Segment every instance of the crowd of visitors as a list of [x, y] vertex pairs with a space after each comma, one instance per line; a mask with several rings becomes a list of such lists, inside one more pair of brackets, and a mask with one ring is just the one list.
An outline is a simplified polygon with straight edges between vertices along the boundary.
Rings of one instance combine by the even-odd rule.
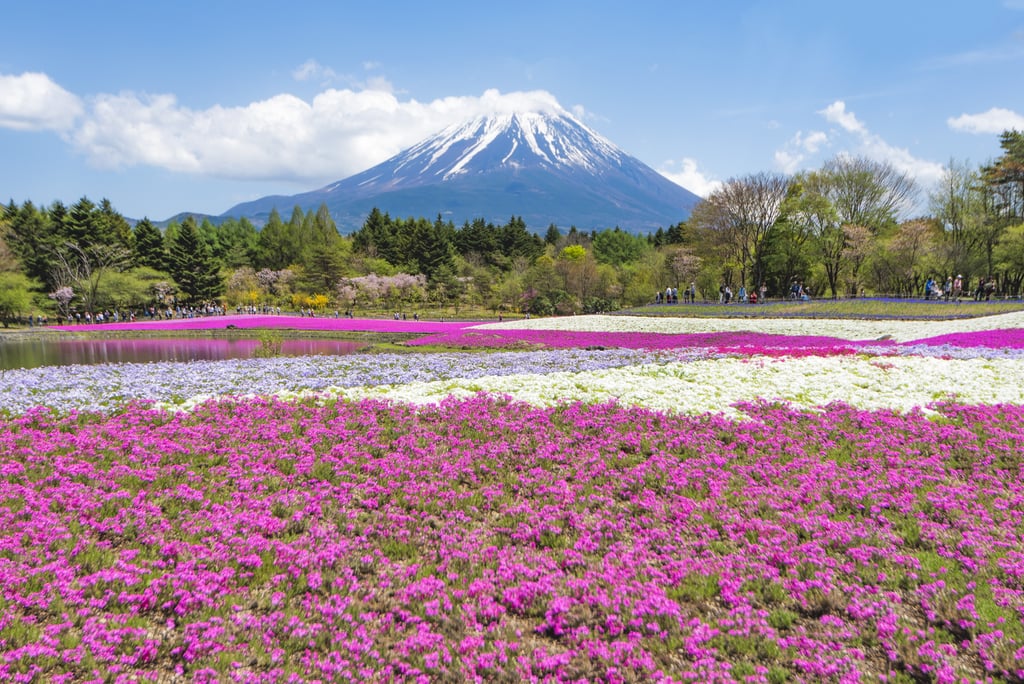
[[959, 302], [964, 298], [969, 298], [975, 301], [988, 301], [997, 296], [998, 286], [996, 278], [990, 275], [979, 278], [977, 286], [972, 290], [966, 286], [966, 281], [960, 273], [956, 277], [948, 276], [943, 284], [930, 275], [926, 281], [924, 287], [924, 300], [929, 301], [950, 301]]

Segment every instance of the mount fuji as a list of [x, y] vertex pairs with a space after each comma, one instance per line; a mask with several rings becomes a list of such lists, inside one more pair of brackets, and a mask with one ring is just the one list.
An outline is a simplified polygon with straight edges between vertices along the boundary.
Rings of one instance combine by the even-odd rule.
[[532, 231], [543, 232], [550, 224], [587, 230], [617, 227], [639, 234], [684, 221], [700, 198], [615, 146], [562, 109], [540, 112], [511, 112], [480, 117], [448, 128], [368, 170], [313, 191], [291, 196], [270, 196], [234, 206], [221, 217], [246, 217], [261, 225], [274, 207], [285, 217], [295, 205], [308, 212], [325, 203], [343, 234], [358, 229], [374, 207], [397, 218], [440, 216], [458, 225], [481, 217], [499, 225], [518, 215]]

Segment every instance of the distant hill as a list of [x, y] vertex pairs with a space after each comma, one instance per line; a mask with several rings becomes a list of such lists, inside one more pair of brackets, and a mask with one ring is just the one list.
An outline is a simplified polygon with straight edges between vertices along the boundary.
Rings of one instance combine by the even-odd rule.
[[478, 217], [500, 224], [520, 215], [532, 231], [540, 233], [553, 223], [563, 229], [573, 225], [582, 230], [618, 227], [631, 232], [644, 233], [685, 220], [700, 197], [672, 182], [588, 128], [563, 110], [553, 112], [521, 112], [482, 117], [451, 127], [368, 170], [313, 191], [290, 196], [270, 196], [234, 206], [216, 220], [246, 217], [261, 226], [275, 207], [285, 221], [296, 205], [309, 212], [325, 203], [343, 234], [359, 229], [374, 206], [394, 217], [442, 217], [458, 225]]
[[[162, 230], [167, 228], [168, 224], [175, 223], [181, 224], [188, 217], [194, 217], [197, 224], [201, 224], [205, 220], [209, 219], [215, 225], [220, 223], [229, 216], [219, 216], [195, 212], [181, 212], [162, 221], [149, 221], [155, 226]], [[138, 221], [132, 220], [133, 225]]]

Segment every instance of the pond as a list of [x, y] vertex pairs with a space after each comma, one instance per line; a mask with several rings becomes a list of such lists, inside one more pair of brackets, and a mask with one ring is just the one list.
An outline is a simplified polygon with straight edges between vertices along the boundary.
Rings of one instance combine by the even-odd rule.
[[[258, 356], [263, 345], [260, 340], [252, 338], [195, 338], [75, 339], [28, 335], [0, 336], [0, 370], [58, 365], [80, 365], [129, 362], [134, 363], [169, 361], [217, 360], [237, 358], [250, 358]], [[366, 343], [348, 340], [328, 339], [283, 339], [281, 343], [280, 356], [342, 355], [355, 353], [367, 347]]]

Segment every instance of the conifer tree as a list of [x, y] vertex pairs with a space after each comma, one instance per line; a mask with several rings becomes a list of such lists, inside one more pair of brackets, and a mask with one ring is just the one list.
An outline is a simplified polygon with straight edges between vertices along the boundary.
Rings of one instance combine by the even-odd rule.
[[169, 264], [171, 274], [180, 287], [180, 292], [190, 301], [198, 303], [219, 297], [223, 289], [223, 284], [218, 273], [209, 247], [200, 234], [194, 218], [189, 216], [182, 224], [170, 247]]
[[145, 266], [160, 271], [166, 271], [168, 258], [164, 245], [163, 235], [157, 227], [147, 218], [143, 218], [136, 225], [134, 229], [134, 246], [135, 264]]

